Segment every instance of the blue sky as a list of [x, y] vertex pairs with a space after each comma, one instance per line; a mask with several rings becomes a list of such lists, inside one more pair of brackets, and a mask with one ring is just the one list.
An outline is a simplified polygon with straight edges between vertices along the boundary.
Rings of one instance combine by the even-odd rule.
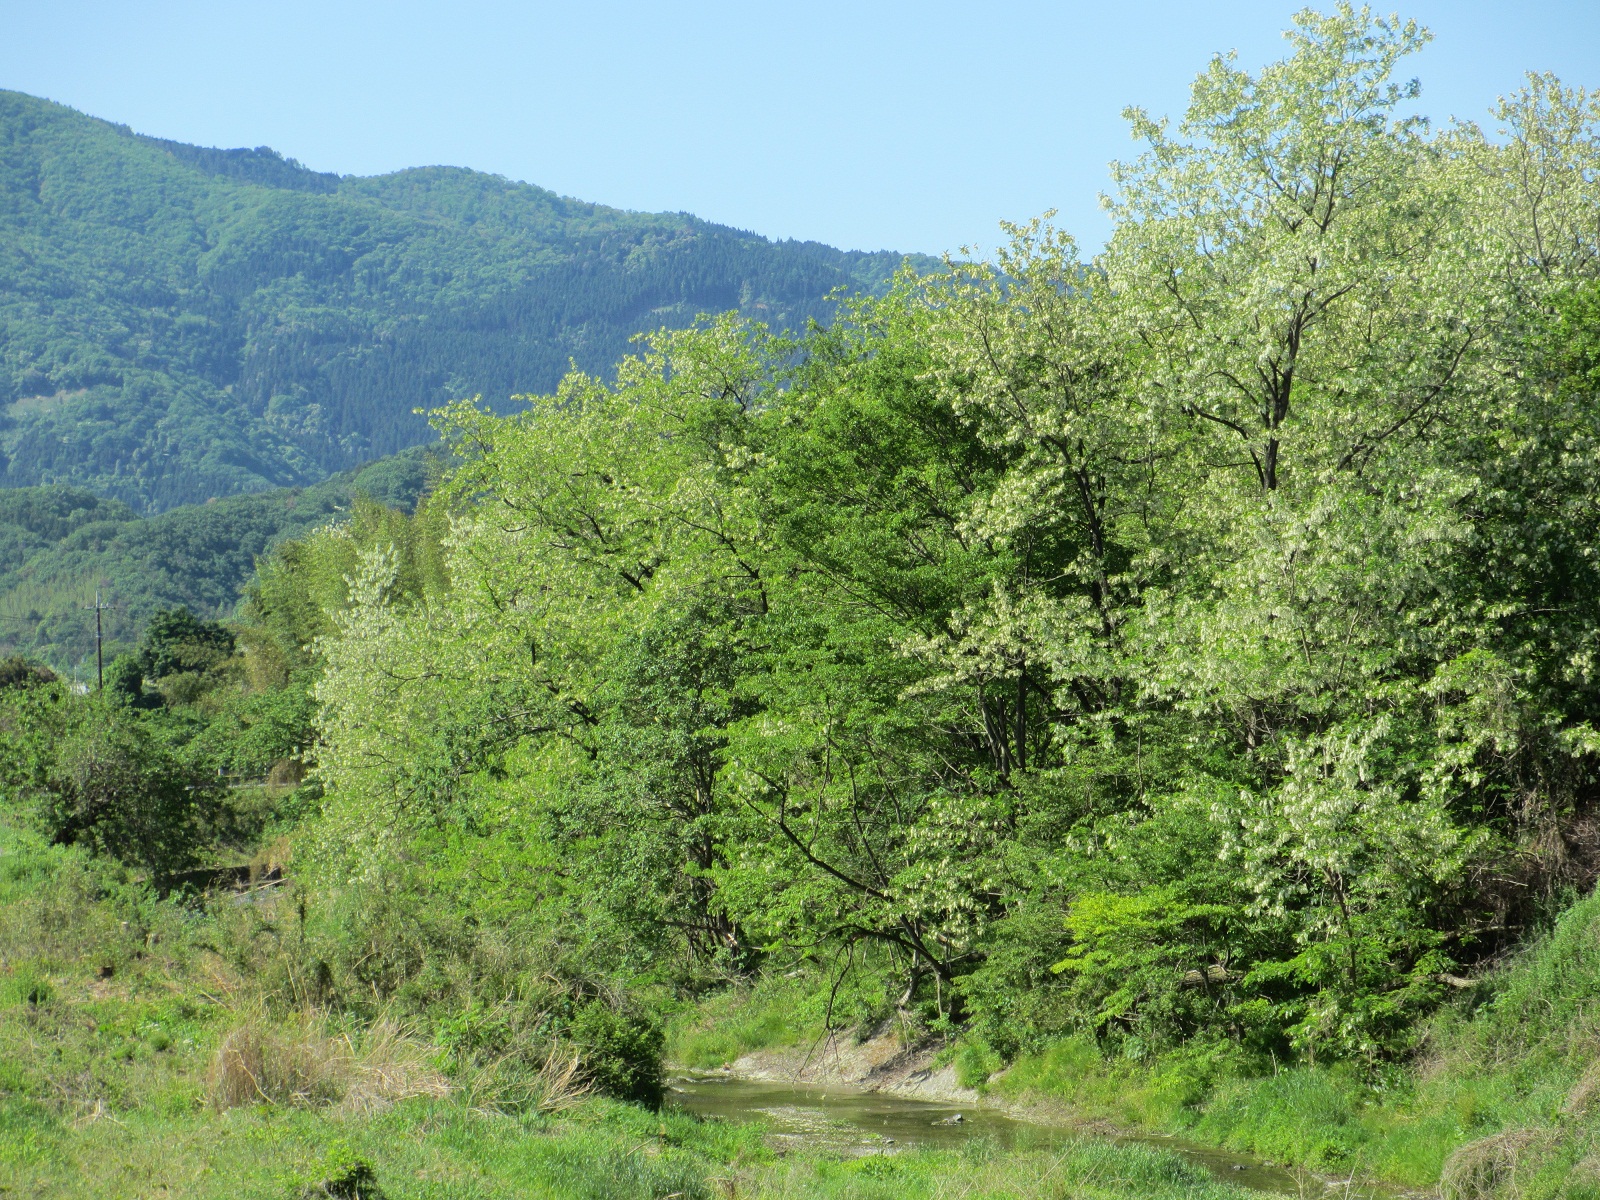
[[[1294, 2], [884, 2], [780, 4], [583, 2], [294, 0], [0, 0], [0, 85], [48, 97], [151, 134], [209, 145], [269, 145], [316, 168], [363, 175], [437, 162], [474, 167], [623, 208], [684, 211], [772, 236], [814, 239], [849, 248], [938, 251], [995, 242], [997, 222], [1058, 208], [1061, 222], [1092, 247], [1107, 233], [1097, 202], [1110, 160], [1134, 152], [1119, 113], [1129, 103], [1176, 115], [1192, 79], [1214, 51], [1236, 49], [1251, 68], [1280, 55]], [[1600, 0], [1505, 3], [1427, 0], [1407, 8], [1437, 35], [1410, 70], [1424, 81], [1424, 112], [1478, 118], [1529, 69], [1553, 70], [1569, 83], [1600, 87]]]

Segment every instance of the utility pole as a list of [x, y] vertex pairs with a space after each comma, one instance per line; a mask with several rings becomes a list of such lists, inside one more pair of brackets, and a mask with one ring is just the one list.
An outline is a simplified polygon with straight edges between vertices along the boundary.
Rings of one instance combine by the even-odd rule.
[[[95, 601], [92, 607], [96, 618], [96, 652], [97, 674], [97, 690], [103, 691], [103, 637], [102, 614], [108, 606], [102, 604], [100, 586], [96, 586]], [[83, 606], [87, 609], [92, 606]]]

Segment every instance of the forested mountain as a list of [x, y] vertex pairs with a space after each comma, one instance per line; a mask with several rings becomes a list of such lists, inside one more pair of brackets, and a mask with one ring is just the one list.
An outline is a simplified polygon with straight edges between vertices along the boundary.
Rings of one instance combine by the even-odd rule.
[[637, 214], [567, 199], [539, 188], [456, 167], [426, 167], [368, 179], [317, 173], [266, 148], [213, 150], [152, 138], [29, 95], [0, 91], [0, 468], [3, 485], [72, 484], [150, 511], [273, 487], [301, 486], [431, 437], [416, 409], [479, 393], [493, 405], [516, 393], [549, 391], [573, 361], [589, 371], [609, 370], [637, 331], [688, 324], [698, 312], [731, 309], [785, 327], [828, 313], [832, 289], [879, 290], [901, 260], [897, 254], [842, 252], [816, 243], [776, 242], [680, 214]]

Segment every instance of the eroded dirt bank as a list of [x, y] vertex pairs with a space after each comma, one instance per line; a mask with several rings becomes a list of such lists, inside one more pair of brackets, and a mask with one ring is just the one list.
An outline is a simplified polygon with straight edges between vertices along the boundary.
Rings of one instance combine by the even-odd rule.
[[935, 1067], [936, 1047], [907, 1047], [893, 1031], [887, 1031], [860, 1043], [849, 1033], [834, 1033], [817, 1040], [787, 1047], [758, 1050], [745, 1055], [717, 1071], [704, 1073], [755, 1081], [848, 1087], [871, 1092], [882, 1092], [920, 1100], [978, 1104], [978, 1092], [960, 1086], [953, 1065]]

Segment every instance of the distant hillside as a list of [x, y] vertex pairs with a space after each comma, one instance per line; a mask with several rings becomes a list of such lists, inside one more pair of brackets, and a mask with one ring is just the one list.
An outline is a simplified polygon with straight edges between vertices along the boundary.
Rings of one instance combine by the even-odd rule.
[[255, 558], [278, 540], [300, 534], [339, 516], [357, 490], [396, 507], [411, 508], [426, 482], [425, 449], [420, 447], [303, 489], [279, 489], [182, 507], [145, 518], [123, 504], [68, 485], [0, 489], [0, 656], [21, 651], [67, 671], [80, 662], [93, 666], [94, 615], [85, 609], [101, 583], [105, 602], [114, 606], [103, 615], [108, 654], [134, 644], [152, 611], [182, 605], [205, 617], [231, 614], [254, 570]]
[[596, 372], [608, 370], [638, 330], [688, 323], [700, 312], [737, 309], [785, 327], [827, 314], [832, 289], [876, 290], [902, 261], [899, 254], [844, 252], [815, 243], [776, 242], [680, 214], [636, 214], [559, 197], [543, 189], [464, 169], [431, 167], [364, 179], [313, 172], [267, 148], [217, 150], [147, 137], [35, 97], [0, 90], [0, 485], [71, 484], [149, 512], [240, 493], [314, 483], [335, 472], [431, 438], [414, 409], [477, 393], [494, 403], [514, 393], [551, 390], [571, 361]]

